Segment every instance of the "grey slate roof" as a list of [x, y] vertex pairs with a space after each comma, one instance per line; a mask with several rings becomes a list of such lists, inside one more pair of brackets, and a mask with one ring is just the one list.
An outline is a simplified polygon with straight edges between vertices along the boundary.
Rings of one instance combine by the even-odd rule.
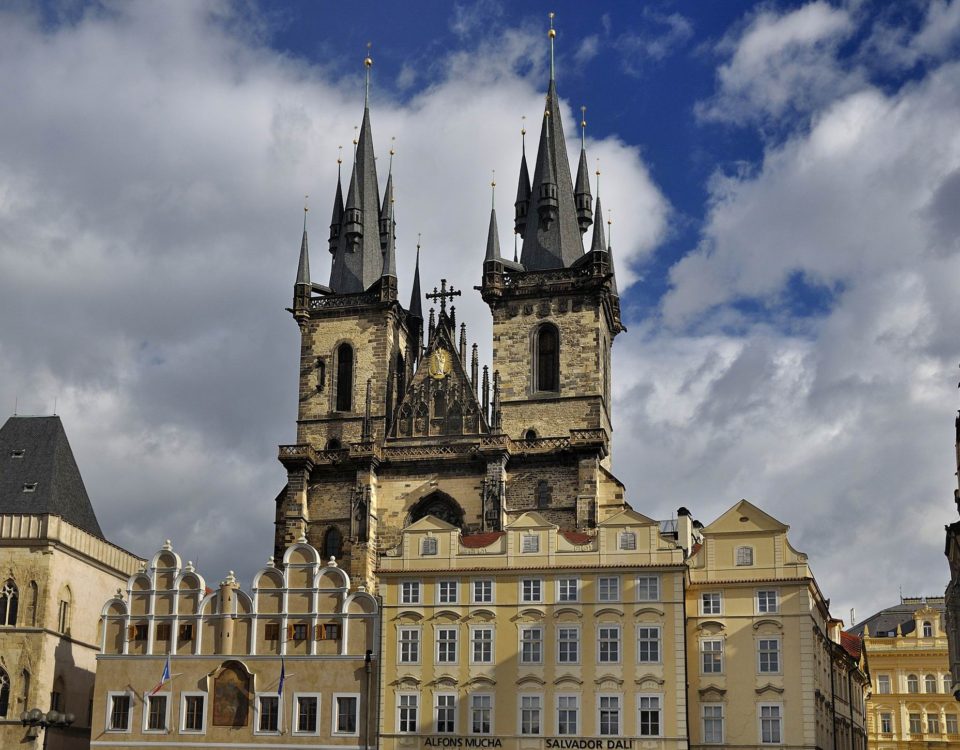
[[[95, 536], [104, 538], [91, 504], [59, 416], [38, 417], [12, 416], [0, 429], [0, 514], [47, 514], [56, 515]], [[33, 486], [33, 491], [24, 491], [25, 486]]]
[[491, 213], [488, 234], [485, 258], [486, 261], [501, 260], [500, 248], [496, 214], [495, 209], [491, 209]]
[[[543, 119], [537, 159], [530, 195], [530, 203], [523, 241], [520, 261], [526, 270], [538, 270], [569, 267], [583, 255], [583, 246], [577, 218], [572, 178], [564, 138], [555, 80], [550, 79], [546, 102], [546, 113]], [[537, 204], [540, 194], [540, 186], [546, 180], [554, 181], [557, 186], [558, 216], [548, 227], [542, 226], [537, 217]]]
[[862, 636], [864, 627], [868, 625], [871, 637], [893, 637], [899, 623], [902, 635], [906, 635], [915, 631], [914, 612], [926, 606], [937, 611], [942, 621], [945, 615], [945, 608], [943, 598], [935, 597], [926, 600], [914, 598], [905, 599], [899, 604], [885, 609], [861, 621], [846, 631]]
[[345, 231], [341, 230], [332, 265], [329, 286], [334, 292], [344, 294], [363, 292], [380, 279], [383, 266], [379, 227], [380, 209], [380, 200], [369, 108], [365, 107], [357, 144], [353, 169], [344, 212], [344, 229], [351, 209], [358, 209], [361, 217], [362, 233], [357, 247], [349, 247]]
[[297, 273], [296, 284], [301, 284], [310, 285], [309, 253], [308, 248], [308, 238], [306, 224], [306, 218], [304, 218], [304, 225]]

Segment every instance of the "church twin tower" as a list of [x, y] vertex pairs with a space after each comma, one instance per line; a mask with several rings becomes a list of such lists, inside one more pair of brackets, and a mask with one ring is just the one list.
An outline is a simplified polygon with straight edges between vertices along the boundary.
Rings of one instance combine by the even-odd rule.
[[[610, 473], [610, 352], [613, 339], [623, 329], [611, 250], [605, 240], [599, 196], [594, 210], [583, 143], [575, 182], [571, 178], [550, 51], [551, 71], [532, 182], [523, 152], [513, 226], [523, 242], [519, 260], [501, 257], [495, 210], [491, 214], [480, 291], [493, 316], [493, 367], [479, 366], [476, 344], [468, 350], [465, 324], [457, 325], [452, 299], [461, 293], [441, 285], [426, 297], [439, 305], [438, 313], [431, 307], [424, 336], [418, 255], [409, 307], [398, 301], [392, 173], [388, 174], [381, 201], [367, 95], [345, 202], [339, 175], [328, 241], [332, 262], [328, 285], [311, 282], [306, 226], [304, 231], [291, 311], [301, 330], [297, 444], [280, 446], [279, 457], [288, 472], [288, 483], [277, 499], [276, 555], [301, 536], [371, 586], [376, 586], [377, 553], [398, 544], [401, 528], [429, 514], [461, 528], [464, 536], [498, 531], [525, 512], [535, 510], [564, 530], [586, 529], [625, 506], [623, 485]], [[594, 226], [588, 253], [583, 237]]]

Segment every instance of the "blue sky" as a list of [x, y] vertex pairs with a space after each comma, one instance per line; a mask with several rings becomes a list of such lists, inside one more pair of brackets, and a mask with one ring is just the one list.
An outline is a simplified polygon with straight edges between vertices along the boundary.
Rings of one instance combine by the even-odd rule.
[[0, 88], [7, 98], [0, 126], [0, 316], [11, 324], [0, 330], [0, 401], [9, 412], [48, 413], [56, 400], [104, 528], [114, 541], [146, 556], [168, 538], [213, 581], [235, 568], [243, 580], [271, 554], [273, 499], [285, 480], [274, 451], [294, 436], [297, 330], [288, 313], [306, 193], [316, 280], [329, 273], [324, 238], [335, 183], [338, 146], [348, 146], [363, 109], [363, 54], [373, 44], [372, 124], [377, 153], [383, 161], [394, 136], [400, 293], [408, 294], [416, 236], [422, 234], [425, 287], [445, 276], [465, 291], [459, 314], [489, 359], [490, 315], [475, 293], [488, 223], [490, 171], [496, 169], [501, 246], [508, 248], [523, 115], [535, 133], [547, 75], [547, 12], [556, 11], [558, 83], [569, 146], [576, 150], [579, 106], [587, 105], [587, 155], [601, 160], [603, 204], [613, 215], [613, 240], [628, 330], [614, 344], [614, 467], [635, 509], [664, 519], [684, 505], [706, 523], [744, 496], [790, 525], [793, 545], [806, 552], [838, 615], [878, 609], [904, 594], [939, 594], [947, 580], [942, 525], [951, 522], [960, 298], [960, 1], [551, 3], [235, 3], [7, 3], [0, 12]]

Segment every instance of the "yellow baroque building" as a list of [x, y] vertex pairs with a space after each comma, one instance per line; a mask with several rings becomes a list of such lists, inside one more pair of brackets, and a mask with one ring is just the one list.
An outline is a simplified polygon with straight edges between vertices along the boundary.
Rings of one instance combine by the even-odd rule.
[[804, 554], [794, 550], [787, 538], [788, 527], [744, 499], [702, 530], [702, 539], [692, 547], [686, 596], [687, 622], [687, 657], [689, 668], [690, 739], [693, 747], [719, 745], [744, 747], [777, 745], [787, 747], [862, 750], [866, 747], [864, 724], [865, 694], [870, 682], [858, 638], [841, 633], [839, 620], [833, 619]]
[[428, 516], [405, 528], [399, 546], [384, 553], [378, 571], [383, 603], [381, 746], [386, 749], [447, 747], [550, 748], [686, 748], [686, 705], [684, 639], [684, 550], [661, 536], [659, 523], [629, 509], [599, 523], [591, 533], [562, 530], [535, 511], [527, 512], [500, 531], [468, 535], [442, 520]]
[[254, 577], [252, 594], [245, 593], [231, 574], [212, 592], [189, 562], [185, 567], [168, 542], [151, 560], [148, 568], [130, 577], [125, 596], [116, 596], [104, 604], [93, 713], [92, 746], [104, 748], [171, 746], [182, 747], [333, 747], [353, 750], [370, 746], [376, 733], [376, 707], [379, 611], [377, 599], [362, 589], [352, 590], [349, 576], [332, 561], [323, 564], [316, 549], [302, 541], [288, 547], [279, 566], [272, 560]]
[[909, 748], [960, 748], [960, 707], [953, 695], [948, 653], [948, 640], [944, 625], [944, 597], [904, 597], [899, 604], [881, 611], [859, 623], [852, 631], [861, 634], [870, 660], [873, 690], [868, 703], [868, 725], [870, 746], [879, 750], [905, 750]]

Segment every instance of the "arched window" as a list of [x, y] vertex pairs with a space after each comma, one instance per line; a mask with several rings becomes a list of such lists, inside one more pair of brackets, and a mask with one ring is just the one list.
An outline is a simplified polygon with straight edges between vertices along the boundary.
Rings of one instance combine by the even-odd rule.
[[539, 480], [537, 484], [535, 493], [536, 499], [536, 508], [549, 508], [552, 501], [552, 491], [549, 483], [545, 480]]
[[343, 343], [336, 349], [337, 371], [336, 396], [336, 411], [351, 411], [352, 406], [354, 356], [352, 346], [348, 343]]
[[523, 440], [532, 441], [538, 439], [538, 435], [535, 429], [530, 428], [525, 431]]
[[943, 692], [947, 694], [951, 693], [952, 689], [952, 677], [950, 673], [944, 674], [942, 679], [943, 683]]
[[937, 680], [936, 676], [932, 674], [928, 674], [925, 678], [925, 693], [937, 693]]
[[0, 718], [6, 717], [8, 713], [10, 693], [10, 678], [6, 671], [0, 668]]
[[535, 345], [536, 383], [536, 391], [559, 391], [559, 334], [557, 328], [550, 324], [542, 324], [537, 332]]
[[0, 590], [0, 625], [12, 626], [16, 625], [17, 619], [19, 596], [18, 590], [16, 585], [12, 579], [8, 579]]
[[339, 450], [342, 448], [342, 444], [340, 440], [336, 438], [330, 438], [326, 444], [326, 450]]
[[340, 557], [342, 545], [342, 535], [337, 527], [330, 527], [325, 533], [323, 541], [323, 557], [325, 561], [329, 560], [331, 557], [336, 558]]
[[912, 693], [919, 693], [919, 681], [917, 676], [912, 674], [907, 676], [907, 692]]
[[405, 378], [406, 376], [404, 358], [401, 352], [396, 355], [396, 368], [397, 390], [397, 400], [398, 402], [402, 400], [405, 392], [406, 384]]
[[410, 524], [428, 515], [433, 516], [462, 529], [464, 522], [464, 511], [455, 500], [448, 495], [440, 491], [435, 491], [425, 497], [412, 508], [410, 514]]
[[70, 586], [64, 586], [61, 590], [59, 602], [58, 615], [58, 631], [65, 634], [69, 633], [71, 620], [72, 596]]
[[922, 631], [923, 637], [933, 637], [933, 627], [931, 621], [924, 621], [922, 625]]

